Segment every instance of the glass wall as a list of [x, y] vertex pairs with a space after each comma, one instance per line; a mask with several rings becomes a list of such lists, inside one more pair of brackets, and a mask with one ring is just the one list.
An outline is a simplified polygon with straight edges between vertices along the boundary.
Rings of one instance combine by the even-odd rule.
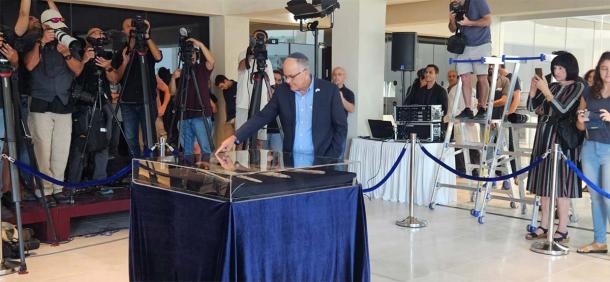
[[[584, 75], [587, 70], [594, 68], [597, 61], [602, 52], [610, 50], [610, 15], [591, 16], [568, 18], [559, 18], [517, 21], [507, 21], [501, 23], [501, 53], [514, 56], [530, 56], [542, 53], [550, 53], [557, 50], [566, 50], [575, 55], [579, 62], [580, 74]], [[541, 67], [545, 73], [550, 73], [550, 63], [533, 62], [521, 67], [519, 75], [522, 79], [524, 92], [529, 90], [530, 79], [534, 73], [534, 68]], [[509, 70], [513, 67], [509, 65]]]

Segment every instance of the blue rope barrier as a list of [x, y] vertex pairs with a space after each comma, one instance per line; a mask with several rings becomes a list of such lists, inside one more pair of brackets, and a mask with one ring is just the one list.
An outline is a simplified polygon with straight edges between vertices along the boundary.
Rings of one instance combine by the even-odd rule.
[[610, 199], [610, 193], [607, 192], [602, 189], [585, 176], [583, 172], [579, 169], [578, 169], [577, 165], [573, 163], [573, 162], [566, 158], [564, 158], [564, 162], [576, 173], [578, 177], [584, 181], [588, 186], [589, 187], [594, 190], [598, 193], [605, 197]]
[[24, 163], [18, 160], [14, 160], [14, 164], [18, 167], [24, 172], [41, 178], [56, 185], [62, 186], [68, 189], [75, 189], [100, 185], [108, 184], [116, 181], [131, 171], [132, 166], [131, 164], [123, 168], [116, 173], [112, 176], [105, 179], [90, 181], [79, 183], [71, 183], [60, 181], [36, 170]]
[[398, 165], [404, 156], [406, 152], [406, 148], [403, 148], [400, 153], [390, 170], [379, 183], [369, 188], [365, 189], [363, 189], [363, 193], [367, 193], [372, 192], [376, 190], [384, 184], [394, 172], [396, 169]]
[[470, 180], [485, 182], [491, 182], [502, 181], [507, 180], [527, 172], [540, 164], [545, 158], [541, 157], [537, 159], [528, 166], [519, 170], [514, 173], [507, 175], [492, 178], [488, 178], [475, 176], [471, 176], [460, 172], [454, 169], [440, 160], [434, 156], [422, 146], [420, 146], [425, 155], [433, 160], [444, 168], [456, 175]]
[[450, 58], [449, 60], [449, 64], [467, 63], [479, 63], [483, 64], [485, 63], [485, 59], [486, 58], [482, 57], [479, 59], [458, 59]]
[[544, 61], [546, 58], [547, 57], [543, 54], [538, 55], [540, 56], [524, 57], [509, 57], [505, 55], [502, 56], [502, 60], [503, 62], [510, 61], [522, 61], [537, 60]]

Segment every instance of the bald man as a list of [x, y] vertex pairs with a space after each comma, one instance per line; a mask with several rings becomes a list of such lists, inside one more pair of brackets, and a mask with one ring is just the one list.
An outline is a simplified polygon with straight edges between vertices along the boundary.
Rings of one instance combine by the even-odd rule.
[[332, 72], [332, 80], [335, 85], [339, 88], [342, 104], [345, 110], [347, 116], [348, 113], [353, 113], [355, 110], [355, 96], [353, 92], [345, 86], [345, 81], [347, 78], [346, 71], [341, 67], [335, 67]]
[[[349, 113], [353, 113], [355, 110], [355, 97], [354, 93], [350, 89], [345, 86], [345, 81], [347, 77], [346, 72], [342, 67], [335, 67], [332, 72], [332, 80], [335, 85], [339, 88], [339, 92], [341, 97], [342, 105], [345, 110], [346, 118]], [[344, 159], [345, 149], [346, 143], [344, 142], [341, 146], [341, 153], [339, 157], [340, 159]]]
[[219, 146], [217, 153], [231, 149], [234, 144], [239, 144], [254, 134], [261, 128], [279, 116], [284, 134], [283, 145], [283, 151], [303, 155], [338, 158], [341, 152], [341, 146], [345, 141], [347, 130], [347, 124], [345, 111], [342, 105], [339, 90], [335, 85], [324, 80], [313, 78], [310, 71], [309, 61], [307, 57], [300, 53], [292, 53], [285, 60], [282, 68], [287, 82], [277, 87], [274, 95], [265, 107], [236, 131], [235, 135], [228, 138]]

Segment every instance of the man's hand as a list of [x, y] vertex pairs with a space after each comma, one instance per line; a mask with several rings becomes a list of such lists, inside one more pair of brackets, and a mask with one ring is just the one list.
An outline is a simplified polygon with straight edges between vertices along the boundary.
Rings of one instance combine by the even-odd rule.
[[128, 49], [129, 48], [124, 48], [122, 52], [123, 63], [125, 64], [125, 63], [129, 61], [129, 54], [127, 53]]
[[2, 54], [9, 62], [13, 67], [17, 67], [19, 58], [18, 53], [7, 43], [3, 43], [0, 48], [0, 54]]
[[41, 38], [42, 46], [43, 46], [52, 41], [55, 40], [55, 32], [53, 29], [49, 28], [45, 30], [44, 30], [43, 34]]
[[235, 144], [234, 144], [237, 139], [235, 135], [232, 135], [223, 141], [221, 145], [218, 148], [216, 152], [217, 157], [219, 155], [217, 154], [224, 152], [232, 150]]
[[85, 63], [89, 62], [89, 61], [95, 57], [95, 53], [93, 48], [89, 48], [84, 52], [82, 62]]
[[112, 68], [111, 63], [111, 61], [101, 57], [96, 57], [95, 60], [96, 65], [104, 69], [105, 70], [111, 68]]
[[176, 69], [174, 73], [172, 74], [172, 78], [175, 79], [177, 79], [181, 77], [181, 69]]
[[604, 109], [600, 109], [600, 116], [601, 120], [606, 122], [610, 122], [610, 112], [609, 114], [608, 110]]
[[57, 51], [63, 55], [64, 57], [70, 55], [70, 50], [62, 44], [57, 44]]
[[469, 19], [466, 15], [464, 15], [464, 19], [458, 23], [462, 26], [473, 26], [474, 24], [474, 22]]
[[144, 21], [147, 26], [146, 35], [150, 36], [150, 33], [151, 25], [149, 21], [145, 19]]
[[193, 38], [189, 38], [188, 40], [187, 38], [187, 41], [192, 42], [194, 46], [196, 46], [200, 47], [204, 45], [202, 42]]

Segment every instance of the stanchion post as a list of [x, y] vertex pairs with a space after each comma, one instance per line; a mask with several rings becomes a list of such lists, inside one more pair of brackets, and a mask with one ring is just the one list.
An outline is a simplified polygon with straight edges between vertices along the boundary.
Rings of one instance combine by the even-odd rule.
[[415, 179], [416, 175], [415, 172], [416, 166], [415, 162], [416, 158], [416, 150], [417, 134], [411, 132], [411, 145], [410, 162], [409, 185], [409, 213], [408, 217], [402, 220], [396, 222], [397, 226], [412, 228], [421, 228], [426, 227], [426, 223], [419, 219], [414, 216], [414, 201]]
[[557, 194], [558, 168], [560, 160], [560, 148], [558, 144], [554, 144], [552, 152], [553, 157], [552, 170], [552, 181], [550, 197], [550, 202], [548, 216], [549, 227], [546, 241], [534, 242], [531, 247], [530, 250], [534, 252], [554, 256], [568, 255], [569, 249], [554, 241], [553, 234], [554, 236], [554, 220], [556, 200]]

